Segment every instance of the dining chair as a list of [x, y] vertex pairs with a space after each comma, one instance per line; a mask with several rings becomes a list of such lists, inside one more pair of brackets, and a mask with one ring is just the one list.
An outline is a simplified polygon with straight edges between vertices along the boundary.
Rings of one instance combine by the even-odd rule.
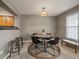
[[42, 41], [38, 40], [40, 38], [32, 36], [31, 35], [32, 41], [32, 43], [35, 44], [36, 47], [39, 47], [36, 45], [42, 44]]
[[18, 52], [18, 56], [20, 53], [20, 49], [19, 40], [15, 39], [16, 40], [11, 40], [9, 43], [9, 54], [10, 52], [9, 57], [11, 57], [11, 54]]
[[9, 57], [11, 57], [11, 54], [18, 52], [18, 56], [20, 53], [22, 47], [23, 49], [23, 38], [21, 37], [16, 37], [15, 40], [11, 40], [9, 43], [9, 54], [10, 52]]
[[32, 36], [31, 35], [32, 41], [33, 46], [34, 44], [35, 53], [36, 55], [40, 53], [38, 51], [37, 53], [37, 48], [41, 49], [40, 48], [40, 44], [41, 45], [44, 43], [42, 41], [38, 40], [40, 38]]
[[[53, 48], [54, 52], [54, 56], [55, 54], [55, 50], [59, 52], [60, 50], [55, 49], [55, 47], [59, 42], [60, 37], [59, 39], [59, 37], [55, 37], [55, 40], [52, 40], [48, 41], [48, 44], [52, 45], [51, 46], [51, 48]], [[53, 46], [53, 47], [52, 47], [52, 46]]]

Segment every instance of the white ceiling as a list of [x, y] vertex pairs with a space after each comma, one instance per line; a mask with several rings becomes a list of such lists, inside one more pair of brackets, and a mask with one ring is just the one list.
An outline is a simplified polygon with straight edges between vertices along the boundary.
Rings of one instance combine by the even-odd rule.
[[43, 7], [46, 7], [47, 12], [48, 10], [48, 15], [51, 16], [56, 16], [74, 7], [79, 4], [79, 0], [4, 0], [7, 1], [18, 10], [20, 14], [25, 15], [40, 15], [40, 11], [41, 12]]
[[13, 15], [4, 9], [5, 8], [0, 7], [0, 15], [11, 16]]

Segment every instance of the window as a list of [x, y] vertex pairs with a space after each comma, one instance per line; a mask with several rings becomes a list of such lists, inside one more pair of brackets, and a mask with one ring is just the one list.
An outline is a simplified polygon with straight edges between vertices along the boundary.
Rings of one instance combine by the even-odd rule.
[[78, 41], [78, 14], [76, 13], [77, 14], [72, 14], [67, 16], [66, 19], [66, 37], [69, 38], [74, 39], [72, 40]]

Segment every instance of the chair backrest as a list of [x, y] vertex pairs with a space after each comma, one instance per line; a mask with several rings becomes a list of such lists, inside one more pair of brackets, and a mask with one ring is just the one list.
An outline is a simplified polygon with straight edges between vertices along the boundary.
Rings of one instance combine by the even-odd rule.
[[54, 44], [58, 44], [60, 38], [59, 37], [55, 37]]
[[33, 37], [35, 35], [37, 35], [37, 33], [33, 33]]
[[32, 36], [31, 35], [32, 41], [34, 44], [37, 44], [37, 40], [36, 37]]
[[14, 40], [11, 40], [9, 43], [9, 47], [12, 47], [14, 43]]

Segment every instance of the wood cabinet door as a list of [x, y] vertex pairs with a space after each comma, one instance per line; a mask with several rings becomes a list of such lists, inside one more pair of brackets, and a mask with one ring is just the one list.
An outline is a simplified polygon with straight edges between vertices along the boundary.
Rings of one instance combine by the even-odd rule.
[[0, 16], [0, 26], [5, 26], [5, 17], [4, 16]]
[[5, 26], [14, 26], [14, 17], [12, 16], [8, 16], [7, 18], [6, 16], [5, 22]]

